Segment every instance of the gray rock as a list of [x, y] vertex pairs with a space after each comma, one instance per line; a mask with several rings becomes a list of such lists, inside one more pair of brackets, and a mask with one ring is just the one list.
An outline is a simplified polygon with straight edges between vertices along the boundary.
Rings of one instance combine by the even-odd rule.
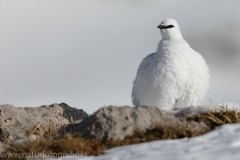
[[173, 127], [173, 128], [178, 127], [187, 127], [192, 130], [200, 131], [204, 129], [208, 129], [208, 127], [203, 123], [192, 122], [188, 122], [183, 119], [180, 119], [174, 116], [174, 114], [169, 113], [154, 107], [127, 107], [129, 106], [119, 107], [110, 106], [108, 107], [104, 107], [100, 109], [88, 118], [81, 121], [77, 123], [72, 123], [61, 129], [60, 134], [67, 133], [76, 134], [80, 133], [82, 137], [87, 138], [95, 138], [102, 141], [113, 139], [114, 140], [122, 140], [127, 136], [131, 136], [135, 132], [144, 132], [148, 129], [151, 129], [160, 124], [164, 126]]
[[[52, 104], [50, 105], [45, 105], [38, 107], [15, 107], [11, 105], [0, 105], [0, 137], [1, 141], [10, 142], [14, 141], [18, 139], [23, 138], [32, 134], [38, 134], [42, 135], [48, 132], [51, 134], [55, 132], [57, 133], [57, 130], [63, 126], [69, 124], [73, 120], [81, 119], [84, 116], [79, 116], [79, 114], [82, 115], [83, 111], [81, 110], [72, 108], [67, 105], [68, 107], [65, 108], [57, 104]], [[71, 110], [71, 112], [67, 111]]]
[[0, 153], [5, 151], [5, 150], [4, 146], [2, 142], [0, 142]]
[[88, 116], [88, 114], [84, 111], [81, 109], [77, 109], [69, 106], [65, 103], [60, 103], [59, 106], [62, 107], [63, 111], [63, 116], [71, 121], [75, 121], [81, 119], [87, 118]]

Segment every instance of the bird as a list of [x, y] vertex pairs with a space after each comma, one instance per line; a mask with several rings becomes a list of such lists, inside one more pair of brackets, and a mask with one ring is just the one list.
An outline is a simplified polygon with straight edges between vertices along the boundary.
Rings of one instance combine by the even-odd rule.
[[150, 106], [165, 110], [182, 109], [180, 108], [191, 106], [199, 106], [205, 97], [210, 85], [210, 69], [201, 54], [192, 49], [188, 43], [184, 39], [181, 33], [180, 28], [176, 20], [169, 18], [160, 23], [157, 27], [160, 31], [162, 38], [159, 42], [156, 52], [147, 55], [141, 62], [137, 70], [136, 76], [133, 82], [132, 92], [131, 96], [133, 105], [138, 106]]

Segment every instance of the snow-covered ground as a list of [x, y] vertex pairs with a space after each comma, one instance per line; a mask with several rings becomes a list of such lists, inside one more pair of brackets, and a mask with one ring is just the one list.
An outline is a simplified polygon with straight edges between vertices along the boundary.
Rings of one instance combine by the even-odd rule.
[[156, 141], [145, 143], [114, 148], [106, 151], [106, 154], [95, 157], [94, 156], [84, 157], [70, 157], [58, 158], [64, 160], [78, 160], [82, 159], [87, 160], [177, 160], [193, 160], [211, 160], [215, 159], [220, 160], [235, 160], [239, 159], [240, 155], [240, 124], [227, 124], [229, 125], [224, 125], [204, 135], [192, 138], [187, 138], [175, 140], [168, 140]]

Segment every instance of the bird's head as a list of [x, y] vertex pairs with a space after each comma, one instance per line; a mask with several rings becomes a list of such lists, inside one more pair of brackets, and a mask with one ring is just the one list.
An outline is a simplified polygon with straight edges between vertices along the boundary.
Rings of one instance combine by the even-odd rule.
[[156, 28], [159, 28], [163, 39], [171, 39], [178, 38], [182, 37], [182, 33], [181, 35], [180, 29], [176, 20], [172, 19], [168, 18], [170, 19], [167, 19], [161, 22], [161, 24]]

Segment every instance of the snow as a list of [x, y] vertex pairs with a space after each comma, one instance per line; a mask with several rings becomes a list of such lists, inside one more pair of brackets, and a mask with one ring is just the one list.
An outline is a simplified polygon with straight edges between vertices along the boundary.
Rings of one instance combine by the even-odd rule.
[[[182, 36], [180, 29], [176, 20], [172, 19], [166, 19], [159, 25], [162, 38], [155, 53], [150, 54], [142, 60], [137, 71], [137, 75], [133, 83], [132, 94], [132, 99], [133, 105], [140, 106], [155, 106], [161, 109], [172, 109], [176, 107], [180, 108], [191, 105], [195, 106], [200, 105], [206, 94], [209, 87], [210, 80], [209, 69], [203, 57], [197, 52], [192, 49]], [[173, 26], [170, 28], [167, 26]]]
[[40, 137], [37, 135], [31, 134], [33, 135], [28, 136], [30, 137], [21, 138], [23, 139], [18, 139], [15, 141], [14, 141], [13, 145], [16, 146], [20, 144], [20, 145], [26, 143], [30, 141], [34, 141], [38, 138]]
[[228, 124], [220, 127], [211, 132], [204, 135], [192, 138], [187, 138], [175, 140], [168, 140], [156, 141], [145, 143], [114, 148], [106, 151], [106, 155], [83, 157], [67, 157], [59, 158], [59, 160], [82, 160], [80, 159], [89, 160], [147, 160], [145, 159], [154, 160], [166, 160], [170, 159], [187, 160], [203, 160], [207, 159], [230, 160], [234, 160], [239, 159], [240, 153], [240, 124]]

